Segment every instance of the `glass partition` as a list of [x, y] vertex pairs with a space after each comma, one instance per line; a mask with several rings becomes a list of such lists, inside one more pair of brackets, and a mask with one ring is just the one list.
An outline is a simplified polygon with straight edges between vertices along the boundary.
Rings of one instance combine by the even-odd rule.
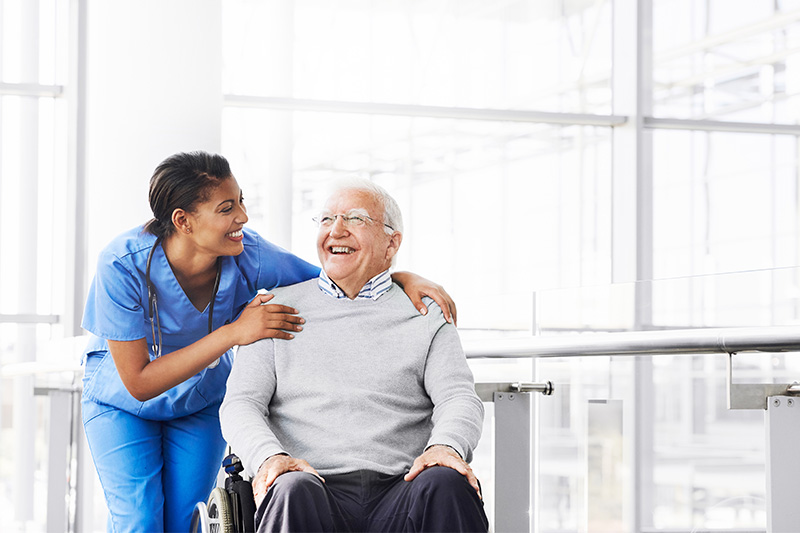
[[225, 93], [310, 99], [505, 109], [529, 109], [584, 113], [609, 113], [611, 102], [611, 58], [612, 2], [602, 0], [589, 3], [527, 1], [513, 2], [382, 1], [350, 0], [333, 4], [318, 0], [260, 3], [244, 0], [224, 2], [224, 89]]
[[798, 71], [800, 56], [797, 49], [800, 32], [798, 1], [753, 2], [746, 0], [658, 0], [653, 2], [653, 45], [654, 114], [661, 117], [742, 121], [750, 122], [796, 124], [798, 119]]
[[[765, 428], [763, 410], [729, 410], [727, 406], [728, 354], [612, 356], [541, 357], [534, 360], [536, 381], [552, 380], [556, 394], [537, 400], [538, 468], [536, 480], [539, 497], [534, 508], [539, 532], [607, 531], [609, 517], [623, 516], [626, 531], [633, 531], [635, 519], [641, 531], [762, 530], [766, 528]], [[564, 290], [541, 291], [536, 294], [536, 338], [559, 336], [564, 339], [618, 332], [683, 329], [690, 335], [695, 328], [707, 328], [797, 325], [798, 317], [796, 280], [800, 269], [788, 268]], [[800, 378], [800, 358], [794, 353], [738, 353], [731, 358], [733, 383], [792, 383]], [[613, 486], [618, 467], [624, 470], [621, 501], [603, 488], [606, 484]], [[614, 402], [621, 402], [621, 425], [615, 422]], [[598, 514], [597, 497], [606, 502]], [[610, 442], [618, 442], [622, 449], [608, 448]], [[650, 307], [642, 312], [643, 301]]]

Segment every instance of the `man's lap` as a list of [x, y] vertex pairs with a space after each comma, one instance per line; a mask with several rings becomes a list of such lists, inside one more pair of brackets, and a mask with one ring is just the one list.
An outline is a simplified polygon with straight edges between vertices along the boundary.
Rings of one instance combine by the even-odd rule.
[[[486, 530], [486, 520], [482, 504], [474, 490], [460, 473], [447, 467], [433, 467], [421, 472], [412, 482], [404, 481], [403, 474], [391, 475], [368, 471], [326, 476], [324, 484], [314, 475], [302, 472], [291, 472], [278, 477], [257, 512], [257, 523], [266, 513], [277, 514], [287, 521], [293, 519], [287, 509], [293, 505], [305, 507], [301, 513], [305, 521], [311, 507], [324, 516], [318, 523], [321, 530], [342, 531], [393, 531], [430, 529], [444, 524], [453, 525], [453, 529]], [[279, 530], [272, 519], [270, 528], [259, 528], [259, 532]], [[307, 522], [303, 527], [311, 527]]]

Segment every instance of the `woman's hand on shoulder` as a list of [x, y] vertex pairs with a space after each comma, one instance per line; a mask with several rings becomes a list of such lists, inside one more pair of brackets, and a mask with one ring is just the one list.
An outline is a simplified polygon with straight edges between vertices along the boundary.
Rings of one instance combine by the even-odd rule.
[[246, 345], [265, 338], [276, 338], [288, 340], [294, 338], [294, 333], [302, 330], [302, 324], [306, 321], [298, 315], [298, 311], [288, 306], [267, 303], [274, 298], [274, 294], [263, 294], [259, 293], [244, 309], [237, 320], [230, 325], [235, 328], [235, 342], [239, 345]]
[[457, 325], [457, 313], [456, 306], [454, 301], [441, 285], [432, 282], [416, 274], [409, 272], [396, 272], [392, 274], [392, 278], [397, 284], [401, 286], [415, 307], [419, 310], [422, 315], [427, 314], [427, 308], [422, 301], [422, 296], [427, 296], [434, 300], [440, 307], [447, 322]]

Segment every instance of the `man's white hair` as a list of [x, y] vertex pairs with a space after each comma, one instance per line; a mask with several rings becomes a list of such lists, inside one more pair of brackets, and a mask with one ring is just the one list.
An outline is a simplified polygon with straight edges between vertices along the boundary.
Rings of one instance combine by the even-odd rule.
[[332, 184], [328, 193], [328, 197], [343, 191], [353, 190], [362, 191], [370, 194], [383, 209], [383, 217], [384, 231], [390, 235], [395, 231], [403, 233], [403, 225], [402, 214], [397, 203], [391, 195], [381, 186], [367, 179], [355, 176], [350, 176], [338, 179]]

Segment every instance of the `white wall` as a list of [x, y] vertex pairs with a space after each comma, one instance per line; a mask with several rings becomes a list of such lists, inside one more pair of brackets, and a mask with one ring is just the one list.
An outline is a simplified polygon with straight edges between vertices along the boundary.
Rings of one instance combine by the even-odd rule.
[[87, 172], [89, 241], [88, 246], [90, 275], [93, 271], [98, 251], [117, 234], [149, 219], [148, 188], [149, 178], [157, 164], [172, 153], [199, 149], [220, 152], [222, 93], [221, 73], [222, 69], [221, 0], [88, 0], [88, 91]]

